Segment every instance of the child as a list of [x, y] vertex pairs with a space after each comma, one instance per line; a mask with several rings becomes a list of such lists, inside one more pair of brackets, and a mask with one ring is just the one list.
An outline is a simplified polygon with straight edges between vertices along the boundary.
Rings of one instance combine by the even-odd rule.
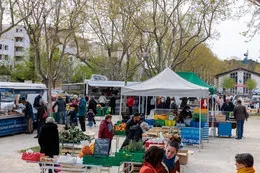
[[93, 111], [91, 110], [93, 109], [89, 109], [89, 110], [86, 117], [87, 117], [88, 121], [88, 126], [91, 128], [93, 125], [93, 120], [95, 115]]

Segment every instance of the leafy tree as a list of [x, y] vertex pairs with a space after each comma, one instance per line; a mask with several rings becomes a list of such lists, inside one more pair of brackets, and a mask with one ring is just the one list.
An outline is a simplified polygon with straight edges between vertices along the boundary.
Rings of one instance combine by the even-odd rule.
[[246, 88], [249, 88], [247, 89], [252, 90], [256, 88], [257, 84], [255, 80], [250, 78], [246, 81]]
[[230, 89], [234, 87], [235, 82], [234, 79], [233, 79], [229, 77], [225, 77], [223, 80], [222, 87], [226, 89]]

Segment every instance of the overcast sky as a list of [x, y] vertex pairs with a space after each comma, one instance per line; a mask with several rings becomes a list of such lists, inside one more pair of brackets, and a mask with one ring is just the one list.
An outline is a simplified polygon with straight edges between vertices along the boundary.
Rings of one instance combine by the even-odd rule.
[[245, 58], [244, 57], [244, 52], [245, 54], [248, 49], [249, 53], [249, 59], [252, 59], [260, 61], [260, 35], [256, 35], [251, 41], [247, 42], [245, 41], [250, 40], [241, 34], [241, 33], [247, 30], [247, 28], [246, 23], [251, 20], [251, 15], [248, 15], [243, 17], [236, 21], [233, 20], [225, 21], [216, 26], [215, 29], [220, 33], [220, 37], [217, 39], [212, 40], [208, 41], [208, 44], [214, 53], [221, 59], [226, 59], [235, 56], [241, 59]]

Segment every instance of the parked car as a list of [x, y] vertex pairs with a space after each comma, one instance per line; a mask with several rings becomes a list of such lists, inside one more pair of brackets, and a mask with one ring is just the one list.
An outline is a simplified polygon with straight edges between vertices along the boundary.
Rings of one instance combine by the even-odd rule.
[[61, 96], [66, 102], [67, 104], [69, 101], [70, 95], [66, 92], [63, 90], [58, 89], [54, 89], [51, 91], [52, 101], [56, 101], [59, 96]]
[[251, 100], [247, 94], [238, 94], [240, 95], [235, 95], [233, 98], [233, 102], [235, 105], [237, 100], [241, 100], [242, 101], [242, 105], [247, 106], [249, 105]]

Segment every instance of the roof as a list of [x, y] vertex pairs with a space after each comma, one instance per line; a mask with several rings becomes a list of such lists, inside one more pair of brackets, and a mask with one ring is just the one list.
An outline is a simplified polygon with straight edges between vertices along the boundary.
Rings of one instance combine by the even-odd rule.
[[47, 89], [45, 84], [41, 84], [29, 83], [25, 83], [9, 82], [0, 82], [0, 88], [5, 88], [20, 89], [42, 89], [40, 90], [44, 89]]
[[[91, 80], [87, 81], [87, 82], [89, 86], [102, 87], [123, 87], [125, 86], [125, 82], [123, 81], [94, 81]], [[134, 84], [136, 84], [139, 82], [127, 82], [127, 86], [130, 86]]]
[[208, 88], [197, 85], [190, 82], [184, 79], [178, 75], [169, 68], [167, 68], [152, 78], [145, 81], [141, 83], [135, 84], [131, 86], [123, 87], [121, 91], [122, 95], [143, 96], [172, 96], [201, 97], [205, 97], [209, 95], [209, 93]]
[[218, 77], [224, 75], [225, 75], [234, 71], [242, 71], [240, 70], [245, 71], [246, 71], [253, 74], [260, 76], [260, 73], [255, 72], [241, 67], [234, 69], [221, 73], [217, 74], [216, 73], [216, 77]]
[[212, 94], [216, 93], [216, 89], [215, 87], [208, 84], [193, 72], [176, 72], [178, 75], [190, 82], [194, 84], [208, 88], [211, 94]]

